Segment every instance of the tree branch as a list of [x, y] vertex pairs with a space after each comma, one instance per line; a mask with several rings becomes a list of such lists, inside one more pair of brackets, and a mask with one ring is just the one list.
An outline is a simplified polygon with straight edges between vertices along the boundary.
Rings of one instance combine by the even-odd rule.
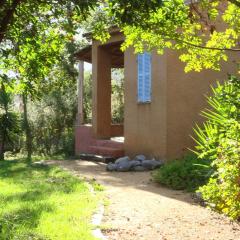
[[178, 39], [174, 39], [174, 40], [190, 46], [197, 48], [212, 50], [221, 51], [226, 51], [239, 52], [240, 50], [240, 49], [228, 48], [224, 48], [212, 47], [208, 47], [200, 45], [194, 44], [193, 43]]
[[4, 37], [9, 25], [13, 20], [15, 11], [18, 6], [19, 5], [25, 0], [14, 0], [11, 5], [7, 10], [6, 8], [5, 15], [2, 19], [1, 23], [0, 24], [0, 44], [3, 41]]
[[6, 2], [6, 0], [0, 0], [0, 6], [3, 6]]
[[238, 7], [240, 7], [240, 2], [237, 0], [227, 0]]

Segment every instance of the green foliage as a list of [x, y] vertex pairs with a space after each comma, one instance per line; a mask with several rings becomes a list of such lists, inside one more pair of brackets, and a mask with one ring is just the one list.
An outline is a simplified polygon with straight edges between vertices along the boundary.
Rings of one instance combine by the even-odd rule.
[[218, 157], [212, 162], [212, 166], [217, 170], [206, 185], [201, 187], [199, 190], [201, 192], [204, 199], [209, 205], [211, 207], [220, 212], [225, 214], [234, 219], [240, 220], [240, 123], [236, 121], [232, 123], [229, 127], [225, 137], [220, 137], [218, 146], [216, 150]]
[[[239, 23], [237, 15], [231, 14], [231, 19], [225, 17], [230, 15], [230, 13], [236, 13], [239, 11], [239, 7], [229, 1], [225, 10], [221, 5], [223, 1], [201, 1], [197, 4], [187, 4], [182, 0], [175, 0], [173, 1], [164, 1], [161, 7], [149, 14], [149, 18], [146, 18], [144, 24], [130, 26], [128, 25], [124, 26], [123, 30], [126, 36], [126, 40], [123, 47], [125, 49], [133, 44], [137, 52], [142, 52], [146, 45], [148, 49], [152, 49], [156, 48], [159, 53], [163, 53], [166, 48], [177, 50], [180, 50], [180, 60], [186, 63], [185, 71], [195, 71], [199, 72], [203, 69], [211, 69], [220, 70], [220, 61], [227, 61], [228, 57], [224, 49], [230, 49], [238, 46], [239, 34]], [[219, 26], [219, 18], [226, 24], [226, 27], [220, 30]], [[235, 26], [231, 25], [233, 21], [237, 24]], [[208, 14], [203, 14], [203, 12], [207, 12]]]
[[[29, 161], [31, 160], [33, 141], [33, 135], [29, 119], [28, 102], [39, 100], [54, 89], [62, 88], [70, 79], [65, 78], [67, 74], [72, 79], [75, 73], [73, 70], [73, 61], [69, 61], [69, 56], [74, 53], [73, 35], [76, 29], [73, 23], [76, 19], [78, 15], [77, 5], [72, 5], [73, 2], [78, 4], [78, 1], [61, 1], [61, 8], [57, 7], [57, 2], [42, 1], [42, 3], [29, 1], [13, 1], [18, 4], [11, 9], [11, 1], [4, 1], [2, 8], [3, 15], [8, 16], [8, 10], [14, 11], [18, 14], [19, 18], [15, 19], [15, 15], [11, 16], [11, 24], [10, 22], [8, 28], [4, 34], [4, 38], [1, 40], [1, 16], [0, 19], [0, 56], [1, 60], [0, 65], [0, 75], [6, 75], [10, 80], [6, 86], [15, 93], [23, 95], [23, 128], [25, 133], [26, 145], [25, 143]], [[53, 74], [57, 75], [62, 78], [57, 79]], [[60, 68], [60, 73], [56, 70]], [[65, 67], [64, 72], [62, 69]]]
[[[181, 0], [164, 1], [160, 0], [129, 1], [109, 0], [102, 1], [92, 0], [87, 1], [75, 0], [49, 1], [45, 0], [41, 1], [15, 1], [5, 0], [1, 2], [0, 15], [0, 57], [2, 61], [0, 65], [8, 73], [12, 71], [19, 74], [14, 79], [17, 84], [17, 90], [27, 88], [34, 97], [45, 83], [42, 78], [47, 76], [52, 65], [59, 61], [59, 54], [65, 42], [77, 42], [76, 34], [81, 32], [80, 27], [92, 31], [95, 39], [106, 41], [110, 36], [107, 30], [111, 26], [118, 26], [126, 36], [126, 40], [123, 45], [123, 49], [133, 46], [137, 52], [142, 52], [145, 48], [149, 50], [156, 49], [161, 54], [167, 48], [179, 51], [181, 60], [186, 63], [185, 71], [208, 69], [220, 70], [220, 62], [229, 60], [226, 51], [234, 49], [239, 45], [240, 22], [238, 17], [240, 4], [238, 0], [215, 0], [211, 1], [207, 0], [198, 1], [198, 3]], [[224, 27], [218, 27], [220, 21]], [[9, 84], [15, 88], [14, 84]], [[85, 24], [89, 26], [81, 26]]]
[[218, 157], [217, 150], [221, 139], [225, 138], [229, 130], [235, 123], [240, 121], [240, 82], [238, 78], [234, 76], [229, 76], [229, 79], [223, 84], [217, 83], [217, 88], [212, 88], [213, 96], [207, 98], [208, 103], [211, 108], [206, 110], [202, 112], [202, 116], [204, 116], [207, 120], [203, 127], [201, 129], [198, 125], [194, 130], [197, 136], [194, 140], [197, 142], [196, 151], [200, 158], [206, 158], [214, 160]]
[[92, 235], [91, 217], [98, 206], [101, 195], [93, 184], [96, 194], [92, 194], [89, 188], [89, 183], [82, 181], [57, 167], [39, 166], [31, 166], [15, 161], [4, 161], [0, 165], [0, 240], [24, 240], [28, 239], [41, 240], [75, 240], [82, 239], [91, 240], [95, 239]]
[[[33, 149], [34, 153], [38, 154], [47, 155], [53, 155], [63, 153], [67, 156], [74, 156], [74, 125], [77, 107], [76, 82], [74, 84], [70, 81], [71, 77], [67, 74], [63, 76], [63, 72], [56, 72], [54, 78], [59, 78], [64, 82], [68, 80], [69, 82], [67, 87], [56, 86], [52, 88], [52, 90], [44, 94], [42, 100], [29, 103], [29, 118], [31, 123], [31, 127], [33, 136]], [[76, 80], [72, 78], [72, 81]]]
[[0, 142], [1, 144], [4, 137], [5, 139], [5, 150], [9, 149], [14, 150], [14, 147], [16, 150], [17, 146], [15, 144], [17, 144], [18, 137], [17, 136], [20, 132], [20, 121], [19, 114], [15, 112], [9, 112], [6, 114], [0, 114]]
[[229, 80], [213, 89], [213, 96], [208, 98], [208, 102], [211, 108], [204, 111], [202, 115], [206, 117], [207, 121], [203, 127], [204, 128], [197, 127], [195, 130], [197, 136], [196, 139], [197, 144], [196, 148], [196, 152], [200, 158], [208, 158], [212, 160], [211, 165], [215, 170], [207, 184], [199, 189], [204, 199], [210, 206], [218, 211], [223, 213], [234, 219], [240, 219], [240, 148], [240, 82], [239, 78], [230, 75]]
[[112, 94], [111, 98], [112, 106], [111, 104], [112, 118], [112, 123], [117, 124], [122, 124], [124, 121], [124, 77], [123, 70], [121, 69], [113, 69], [112, 74]]
[[212, 170], [210, 166], [210, 162], [206, 160], [201, 160], [194, 155], [187, 155], [182, 159], [171, 161], [167, 163], [159, 169], [155, 170], [153, 174], [153, 177], [155, 181], [177, 190], [183, 190], [185, 189], [189, 191], [193, 191], [197, 189], [201, 186], [205, 184], [210, 176]]
[[20, 133], [20, 121], [19, 114], [13, 111], [12, 104], [13, 99], [12, 98], [12, 94], [8, 93], [5, 88], [4, 84], [2, 82], [0, 90], [0, 160], [3, 160], [5, 151], [10, 150], [14, 151], [14, 145], [16, 149], [16, 143], [18, 139], [16, 135]]
[[5, 0], [1, 2], [0, 13], [0, 56], [1, 60], [0, 65], [0, 75], [3, 73], [11, 77], [11, 84], [8, 85], [16, 92], [24, 92], [31, 95], [34, 98], [40, 98], [43, 90], [48, 88], [49, 84], [48, 77], [52, 68], [62, 60], [61, 57], [67, 42], [70, 46], [74, 39], [74, 34], [78, 32], [79, 23], [85, 18], [86, 14], [98, 1], [87, 1], [87, 3], [80, 0], [64, 1], [15, 1]]
[[125, 41], [121, 49], [125, 50], [129, 47], [134, 47], [136, 53], [143, 52], [146, 48], [148, 51], [155, 50], [161, 55], [167, 49], [172, 49], [179, 52], [180, 60], [186, 63], [185, 71], [200, 71], [204, 69], [209, 69], [220, 70], [222, 61], [228, 61], [228, 51], [239, 51], [240, 22], [239, 19], [240, 5], [238, 0], [231, 0], [227, 1], [221, 0], [215, 0], [190, 1], [181, 0], [163, 1], [109, 1], [107, 0], [103, 2], [101, 9], [101, 15], [92, 27], [95, 38], [102, 41], [106, 41], [110, 36], [108, 33], [109, 25], [119, 27], [126, 37]]
[[84, 101], [83, 102], [84, 120], [85, 123], [90, 124], [92, 121], [92, 74], [89, 72], [85, 72], [84, 81], [84, 88], [83, 97]]
[[126, 0], [113, 0], [109, 1], [105, 1], [108, 3], [108, 10], [110, 14], [111, 17], [115, 19], [115, 21], [130, 25], [144, 25], [145, 20], [148, 19], [150, 13], [155, 11], [161, 7], [164, 1], [160, 0], [146, 0], [138, 1], [130, 0], [132, 1]]

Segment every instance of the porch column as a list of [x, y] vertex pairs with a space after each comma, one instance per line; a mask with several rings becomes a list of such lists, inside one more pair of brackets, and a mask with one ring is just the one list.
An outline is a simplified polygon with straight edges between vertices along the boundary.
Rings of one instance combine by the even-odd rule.
[[97, 44], [93, 44], [92, 52], [93, 70], [93, 105], [92, 110], [93, 108], [92, 119], [93, 129], [94, 133], [97, 138], [101, 138], [103, 139], [111, 137], [111, 55], [103, 48]]
[[78, 93], [78, 110], [77, 123], [78, 125], [82, 125], [84, 122], [83, 105], [83, 98], [84, 78], [84, 63], [83, 61], [79, 61], [78, 68], [79, 72], [78, 81], [78, 87], [77, 85]]

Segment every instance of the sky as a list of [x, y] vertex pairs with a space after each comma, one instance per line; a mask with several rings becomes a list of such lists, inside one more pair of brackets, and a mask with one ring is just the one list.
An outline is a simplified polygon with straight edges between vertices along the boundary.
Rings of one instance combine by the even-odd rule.
[[91, 71], [92, 69], [92, 64], [85, 62], [84, 63], [84, 70], [87, 71]]

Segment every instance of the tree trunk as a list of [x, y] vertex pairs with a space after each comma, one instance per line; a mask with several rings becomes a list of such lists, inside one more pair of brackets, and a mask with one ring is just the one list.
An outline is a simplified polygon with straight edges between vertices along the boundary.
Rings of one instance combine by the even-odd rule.
[[23, 108], [24, 112], [23, 113], [23, 125], [25, 133], [26, 139], [26, 143], [27, 157], [27, 161], [30, 162], [31, 162], [32, 158], [32, 135], [30, 126], [28, 118], [27, 105], [27, 96], [25, 92], [22, 96], [23, 102]]
[[[18, 6], [23, 2], [25, 1], [23, 0], [13, 0], [10, 6], [6, 9], [4, 9], [3, 16], [1, 16], [0, 29], [0, 43], [2, 42], [10, 24], [11, 24], [14, 18], [14, 15]], [[5, 7], [2, 5], [6, 3], [7, 2], [2, 0], [0, 2], [0, 6], [3, 7]]]
[[[0, 160], [4, 160], [5, 147], [6, 143], [7, 133], [5, 126], [2, 133], [2, 138], [0, 144]], [[4, 101], [2, 102], [4, 110], [4, 115], [6, 115], [7, 117], [8, 113], [8, 105], [6, 101]], [[6, 90], [5, 92], [5, 87], [2, 81], [1, 86], [1, 88], [5, 96]]]

